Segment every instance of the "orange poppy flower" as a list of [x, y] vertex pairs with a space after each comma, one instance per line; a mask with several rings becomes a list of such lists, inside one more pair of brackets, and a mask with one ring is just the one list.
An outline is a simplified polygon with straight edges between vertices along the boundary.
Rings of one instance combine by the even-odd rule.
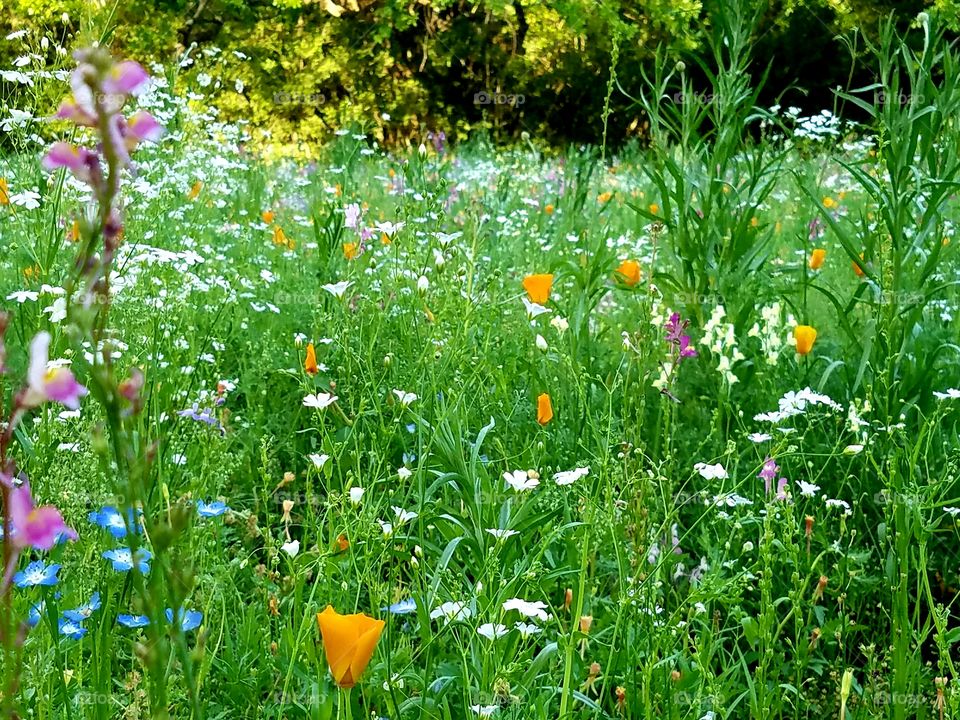
[[10, 201], [9, 200], [9, 187], [7, 182], [5, 178], [0, 178], [0, 205], [8, 205]]
[[375, 619], [363, 614], [340, 615], [329, 604], [323, 612], [316, 615], [328, 664], [333, 678], [339, 687], [347, 689], [354, 687], [369, 663], [380, 638], [385, 625], [384, 621]]
[[794, 336], [796, 343], [797, 354], [806, 355], [810, 353], [817, 337], [817, 332], [812, 326], [804, 325], [799, 325], [794, 328]]
[[552, 204], [547, 204], [544, 208], [545, 213], [549, 215], [553, 213], [555, 209], [554, 205]]
[[358, 244], [354, 242], [344, 243], [342, 248], [344, 257], [348, 260], [352, 260], [356, 258], [358, 253]]
[[272, 224], [275, 217], [275, 213], [270, 210], [264, 210], [261, 216], [264, 223], [268, 224]]
[[274, 226], [273, 231], [273, 241], [275, 245], [280, 246], [284, 246], [288, 244], [287, 238], [284, 232], [280, 226]]
[[[861, 264], [855, 261], [851, 263], [855, 273], [857, 277], [862, 278], [866, 275]], [[864, 253], [860, 253], [860, 258], [861, 262], [864, 258]]]
[[311, 376], [316, 375], [319, 371], [314, 344], [309, 342], [306, 349], [306, 356], [304, 364], [305, 371]]
[[71, 227], [67, 234], [67, 239], [71, 242], [75, 242], [79, 241], [80, 237], [80, 225], [78, 220], [74, 219], [71, 225]]
[[639, 263], [633, 260], [624, 260], [617, 269], [616, 272], [622, 282], [630, 287], [634, 286], [640, 281], [641, 275], [641, 271]]
[[542, 425], [545, 425], [551, 421], [554, 415], [552, 407], [552, 403], [549, 394], [543, 393], [537, 397], [537, 422]]
[[826, 255], [826, 250], [822, 248], [817, 248], [812, 251], [809, 261], [809, 267], [813, 270], [818, 270], [823, 266]]
[[608, 191], [602, 193], [597, 197], [597, 201], [602, 204], [607, 203], [612, 197], [612, 193]]
[[658, 204], [656, 203], [651, 203], [648, 208], [649, 212], [654, 215], [658, 215], [660, 209]]
[[554, 277], [553, 274], [533, 274], [525, 277], [522, 282], [523, 286], [527, 293], [530, 301], [541, 305], [545, 304], [549, 299]]
[[194, 200], [198, 197], [201, 192], [203, 188], [203, 181], [197, 180], [191, 188], [187, 195], [188, 199]]
[[340, 534], [337, 539], [337, 546], [341, 552], [345, 551], [349, 548], [350, 544], [347, 538], [344, 534]]

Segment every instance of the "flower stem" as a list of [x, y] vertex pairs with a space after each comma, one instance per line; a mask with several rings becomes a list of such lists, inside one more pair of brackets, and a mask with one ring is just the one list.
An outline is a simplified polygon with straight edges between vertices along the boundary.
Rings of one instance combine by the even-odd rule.
[[350, 695], [351, 693], [351, 688], [340, 688], [340, 709], [338, 716], [340, 720], [352, 720], [352, 708]]

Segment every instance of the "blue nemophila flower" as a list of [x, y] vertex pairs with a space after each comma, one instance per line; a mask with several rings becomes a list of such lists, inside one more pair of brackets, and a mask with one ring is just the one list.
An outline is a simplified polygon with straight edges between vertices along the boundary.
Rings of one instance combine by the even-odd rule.
[[89, 521], [100, 527], [108, 530], [115, 539], [122, 539], [127, 536], [128, 527], [136, 531], [136, 524], [132, 510], [128, 510], [127, 516], [127, 520], [125, 521], [122, 514], [117, 508], [110, 506], [105, 506], [98, 511], [89, 513], [88, 517]]
[[97, 610], [101, 607], [101, 602], [99, 593], [95, 592], [89, 601], [77, 608], [63, 612], [64, 617], [75, 622], [82, 622], [88, 618]]
[[381, 610], [383, 612], [387, 612], [398, 615], [410, 614], [416, 611], [416, 603], [414, 599], [409, 598], [393, 604]]
[[63, 617], [58, 620], [58, 625], [60, 634], [71, 639], [77, 640], [83, 637], [88, 631], [79, 623]]
[[[134, 561], [130, 548], [119, 548], [103, 552], [102, 557], [112, 562], [114, 570], [120, 572], [127, 572], [133, 569]], [[152, 558], [152, 553], [144, 548], [137, 550], [137, 565], [141, 574], [146, 575], [150, 572], [149, 562]]]
[[39, 623], [45, 611], [45, 601], [40, 602], [32, 605], [29, 611], [28, 616], [27, 623], [30, 628], [36, 627]]
[[207, 518], [217, 517], [222, 515], [229, 510], [228, 506], [221, 501], [216, 501], [209, 503], [209, 504], [202, 500], [197, 500], [197, 512], [200, 517]]
[[191, 419], [195, 421], [215, 427], [220, 430], [221, 434], [225, 434], [225, 429], [221, 424], [219, 420], [214, 414], [212, 408], [204, 408], [201, 410], [196, 402], [192, 408], [185, 409], [177, 412], [178, 416]]
[[[203, 620], [203, 616], [201, 612], [192, 610], [186, 610], [182, 607], [177, 613], [181, 628], [185, 632], [191, 631], [199, 627]], [[172, 609], [167, 608], [165, 612], [168, 622], [174, 623], [174, 615]]]
[[120, 614], [117, 618], [118, 624], [128, 628], [140, 628], [148, 626], [150, 622], [149, 618], [145, 615]]
[[53, 586], [57, 584], [58, 580], [57, 574], [61, 567], [58, 563], [48, 566], [42, 561], [36, 561], [31, 563], [22, 571], [14, 575], [13, 580], [14, 584], [19, 588], [42, 586]]

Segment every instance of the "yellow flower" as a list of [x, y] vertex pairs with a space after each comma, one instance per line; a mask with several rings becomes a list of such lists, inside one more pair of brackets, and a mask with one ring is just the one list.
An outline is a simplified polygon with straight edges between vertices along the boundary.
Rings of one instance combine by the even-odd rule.
[[543, 393], [537, 397], [537, 422], [542, 425], [545, 425], [551, 421], [554, 415], [550, 396], [546, 393]]
[[658, 215], [660, 209], [658, 204], [656, 203], [651, 203], [648, 208], [649, 212], [654, 215]]
[[312, 343], [308, 343], [306, 351], [306, 356], [304, 364], [305, 371], [311, 376], [316, 375], [319, 371], [314, 344]]
[[80, 234], [81, 234], [79, 221], [75, 218], [72, 222], [70, 230], [68, 231], [67, 238], [70, 242], [76, 242], [80, 240]]
[[615, 272], [620, 278], [623, 283], [631, 287], [636, 285], [640, 281], [641, 275], [641, 271], [639, 263], [633, 260], [623, 260]]
[[327, 660], [332, 676], [339, 687], [348, 689], [354, 687], [369, 663], [386, 623], [363, 614], [340, 615], [329, 604], [323, 612], [316, 615]]
[[554, 274], [533, 274], [525, 277], [522, 282], [523, 286], [527, 293], [530, 301], [542, 305], [549, 300]]
[[354, 242], [348, 243], [343, 243], [343, 253], [344, 257], [348, 260], [352, 260], [357, 257], [358, 251], [358, 244]]
[[812, 251], [809, 261], [809, 267], [813, 270], [819, 270], [824, 263], [826, 255], [826, 250], [822, 248], [817, 248]]
[[817, 332], [812, 326], [804, 325], [799, 325], [794, 328], [794, 336], [796, 343], [796, 349], [798, 354], [803, 355], [809, 354], [815, 342], [817, 336]]
[[9, 187], [7, 182], [5, 178], [0, 178], [0, 205], [8, 205], [10, 201], [9, 200]]
[[825, 208], [830, 209], [834, 208], [837, 204], [835, 200], [831, 196], [827, 196], [823, 198], [822, 203]]
[[598, 194], [597, 200], [599, 203], [604, 204], [608, 202], [612, 197], [612, 193], [608, 191]]
[[187, 196], [189, 200], [194, 200], [198, 197], [201, 192], [203, 188], [203, 181], [197, 180], [189, 191]]
[[547, 204], [544, 208], [545, 213], [549, 215], [553, 213], [555, 209], [554, 205], [552, 204]]
[[280, 226], [274, 226], [273, 231], [273, 241], [275, 245], [280, 246], [284, 246], [288, 244], [287, 238], [284, 232]]

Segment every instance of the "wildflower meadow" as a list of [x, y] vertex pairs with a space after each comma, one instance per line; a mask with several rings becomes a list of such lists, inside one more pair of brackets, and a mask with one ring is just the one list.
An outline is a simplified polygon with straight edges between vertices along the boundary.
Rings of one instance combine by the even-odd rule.
[[[754, 63], [759, 5], [730, 0], [711, 16], [697, 49], [652, 45], [642, 73], [624, 79], [617, 31], [602, 74], [603, 112], [575, 119], [594, 128], [598, 143], [551, 144], [526, 129], [510, 140], [435, 124], [351, 115], [301, 141], [224, 110], [225, 96], [245, 92], [219, 47], [199, 41], [170, 58], [137, 54], [114, 17], [25, 22], [0, 41], [10, 66], [0, 68], [0, 546], [0, 717], [21, 719], [634, 720], [960, 718], [960, 235], [960, 50], [947, 5], [901, 19], [879, 12], [871, 32], [855, 33], [857, 72], [872, 82], [833, 87], [828, 108], [762, 102], [770, 68]], [[634, 136], [616, 136], [613, 118], [626, 105], [642, 120]], [[520, 112], [507, 87], [488, 96], [486, 113]], [[373, 5], [326, 2], [325, 14], [342, 23]]]

